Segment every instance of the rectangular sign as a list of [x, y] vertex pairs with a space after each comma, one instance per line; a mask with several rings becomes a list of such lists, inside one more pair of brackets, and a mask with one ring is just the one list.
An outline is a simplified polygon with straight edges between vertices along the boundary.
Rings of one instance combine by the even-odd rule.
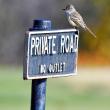
[[78, 30], [74, 29], [62, 29], [64, 30], [59, 30], [41, 31], [30, 31], [26, 33], [25, 42], [24, 62], [24, 66], [23, 68], [24, 74], [23, 72], [24, 79], [36, 79], [54, 77], [67, 76], [71, 75], [75, 75], [77, 72], [77, 62], [78, 44], [78, 39], [79, 35], [78, 34]]

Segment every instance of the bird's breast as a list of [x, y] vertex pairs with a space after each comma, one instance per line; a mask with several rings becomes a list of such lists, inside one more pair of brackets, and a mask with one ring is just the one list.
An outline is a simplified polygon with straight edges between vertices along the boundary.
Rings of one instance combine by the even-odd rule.
[[73, 22], [69, 16], [68, 19], [69, 23], [73, 26], [77, 26], [74, 21]]

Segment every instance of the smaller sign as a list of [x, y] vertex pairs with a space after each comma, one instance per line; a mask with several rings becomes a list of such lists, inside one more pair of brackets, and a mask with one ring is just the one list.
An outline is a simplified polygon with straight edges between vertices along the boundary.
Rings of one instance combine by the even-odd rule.
[[26, 33], [25, 41], [25, 45], [24, 68], [24, 79], [36, 79], [54, 77], [67, 76], [71, 75], [75, 75], [77, 71], [77, 62], [78, 44], [78, 30], [74, 29], [65, 29], [63, 30], [59, 30], [41, 31], [30, 31]]

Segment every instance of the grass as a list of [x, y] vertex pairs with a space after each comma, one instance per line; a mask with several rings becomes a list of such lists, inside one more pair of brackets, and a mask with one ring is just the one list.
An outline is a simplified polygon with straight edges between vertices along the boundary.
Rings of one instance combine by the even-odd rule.
[[22, 69], [20, 68], [14, 68], [12, 67], [8, 68], [3, 67], [1, 68], [0, 69], [0, 110], [29, 110], [30, 102], [30, 88], [31, 82], [29, 81], [23, 81], [22, 78]]
[[[49, 91], [48, 89], [47, 98], [48, 98], [47, 101], [47, 110], [109, 110], [110, 106], [109, 103], [110, 105], [110, 96], [109, 94], [105, 94], [103, 88], [97, 87], [98, 86], [92, 87], [92, 86], [84, 91], [80, 91], [80, 92], [76, 90], [74, 90], [74, 83], [73, 86], [68, 86], [68, 82], [66, 85], [66, 82], [61, 81], [57, 81], [56, 84], [54, 79], [54, 83], [52, 80], [48, 82], [49, 84], [48, 85], [50, 89]], [[51, 83], [49, 83], [49, 82], [53, 82], [53, 84]], [[57, 90], [56, 88], [55, 86], [57, 86]]]
[[[102, 84], [98, 83], [98, 86], [95, 82], [95, 84], [93, 84], [89, 82], [91, 84], [85, 89], [80, 89], [80, 87], [83, 88], [82, 79], [80, 80], [75, 81], [75, 75], [74, 78], [60, 78], [48, 79], [47, 83], [47, 87], [46, 106], [46, 110], [109, 110], [110, 108], [110, 89], [106, 89], [104, 85], [103, 87]], [[31, 92], [31, 80], [27, 81], [24, 81], [22, 78], [22, 68], [14, 67], [0, 67], [0, 110], [30, 110]], [[79, 89], [75, 87], [79, 86]], [[85, 84], [86, 80], [84, 83]]]

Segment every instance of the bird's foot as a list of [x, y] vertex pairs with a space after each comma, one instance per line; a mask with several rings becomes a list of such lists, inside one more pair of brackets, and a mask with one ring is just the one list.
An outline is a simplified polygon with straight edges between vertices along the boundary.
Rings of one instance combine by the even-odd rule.
[[75, 26], [72, 28], [77, 30], [78, 28], [79, 27]]

